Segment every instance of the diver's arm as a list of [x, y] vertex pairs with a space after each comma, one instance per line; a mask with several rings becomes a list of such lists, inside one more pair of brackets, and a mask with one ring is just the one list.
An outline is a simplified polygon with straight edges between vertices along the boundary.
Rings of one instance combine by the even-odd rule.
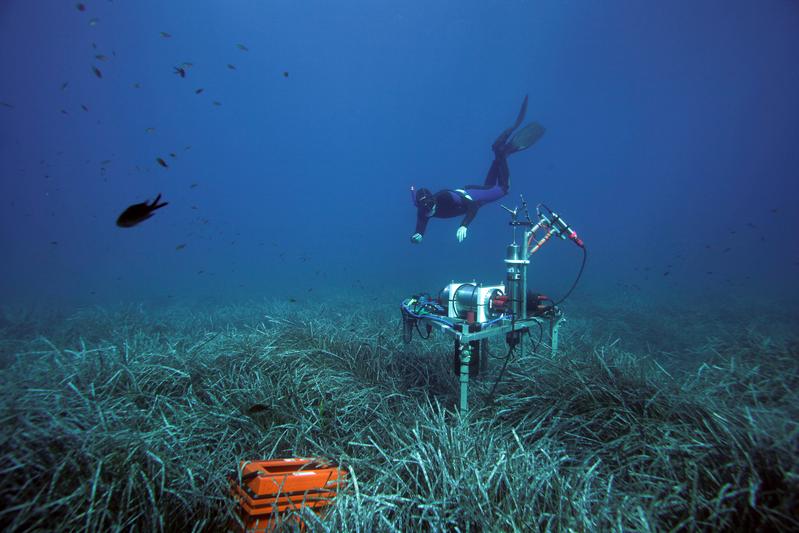
[[417, 218], [415, 232], [421, 235], [424, 235], [429, 218], [427, 217], [424, 209], [420, 207], [417, 211]]
[[480, 207], [474, 201], [468, 201], [466, 208], [466, 213], [464, 218], [461, 223], [461, 227], [467, 227], [472, 222], [476, 215]]

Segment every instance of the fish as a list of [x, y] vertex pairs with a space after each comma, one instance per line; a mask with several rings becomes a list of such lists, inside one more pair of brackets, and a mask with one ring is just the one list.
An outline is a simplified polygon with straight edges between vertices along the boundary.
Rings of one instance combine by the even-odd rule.
[[139, 89], [141, 88], [141, 84], [137, 82], [132, 85], [134, 89]]
[[92, 69], [96, 77], [100, 79], [102, 78], [102, 72], [96, 66], [92, 66]]
[[96, 53], [95, 58], [100, 61], [104, 61], [104, 62], [109, 60], [108, 56], [101, 54], [97, 54]]
[[155, 128], [153, 127], [149, 127], [145, 129], [146, 134], [147, 133], [150, 134], [155, 132]]
[[196, 188], [199, 184], [195, 182], [196, 183], [192, 183], [190, 186], [191, 189]]
[[194, 91], [197, 95], [201, 94], [204, 90], [204, 88], [199, 88]]
[[173, 67], [174, 71], [174, 73], [178, 75], [182, 78], [186, 78], [186, 71], [184, 67], [180, 66], [181, 67]]
[[227, 68], [231, 70], [236, 70], [236, 69], [235, 65], [231, 64], [227, 64]]
[[247, 412], [251, 414], [255, 414], [270, 411], [270, 409], [268, 406], [261, 404], [254, 404], [247, 409]]
[[243, 44], [239, 43], [238, 42], [237, 46], [240, 50], [245, 51], [249, 51], [249, 48]]
[[69, 115], [69, 114], [66, 110], [62, 109], [61, 108], [60, 112], [65, 115]]
[[86, 112], [90, 111], [89, 110], [87, 106], [83, 104], [81, 104], [81, 108]]
[[215, 100], [211, 103], [215, 106], [220, 106], [223, 104], [220, 102]]
[[111, 163], [112, 161], [108, 159], [106, 160], [100, 161], [101, 165], [106, 165]]
[[53, 245], [58, 245], [58, 241], [50, 241], [50, 244]]
[[184, 244], [180, 244], [175, 247], [176, 250], [181, 250], [185, 248], [186, 246], [185, 242]]
[[168, 168], [168, 165], [165, 160], [160, 157], [157, 157], [156, 160], [158, 164], [165, 168]]
[[175, 153], [169, 153], [169, 154], [172, 158], [176, 158], [177, 157]]
[[722, 253], [726, 253], [732, 250], [728, 247], [726, 248], [722, 251]]
[[289, 73], [288, 71], [284, 71], [283, 74], [284, 78], [288, 78], [289, 77]]
[[66, 90], [67, 86], [68, 88], [69, 83], [70, 82], [66, 81], [62, 83], [61, 88], [62, 91]]
[[0, 102], [0, 106], [5, 107], [11, 109], [15, 108], [14, 107], [12, 104], [5, 102]]
[[160, 34], [161, 37], [164, 38], [171, 38], [172, 36], [171, 34], [167, 32], [161, 31]]
[[127, 228], [132, 227], [152, 217], [154, 211], [168, 205], [168, 202], [159, 203], [161, 196], [160, 192], [152, 203], [143, 202], [129, 206], [120, 214], [116, 222], [116, 226]]
[[77, 3], [76, 5], [76, 9], [81, 12], [85, 12], [86, 10], [86, 6], [82, 3]]

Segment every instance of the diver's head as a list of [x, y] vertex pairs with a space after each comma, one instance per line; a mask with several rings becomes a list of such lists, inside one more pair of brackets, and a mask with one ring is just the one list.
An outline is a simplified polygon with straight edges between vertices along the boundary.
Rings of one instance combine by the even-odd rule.
[[429, 189], [425, 188], [421, 188], [416, 191], [415, 202], [417, 206], [423, 208], [427, 212], [434, 211], [436, 203], [435, 198], [433, 194]]

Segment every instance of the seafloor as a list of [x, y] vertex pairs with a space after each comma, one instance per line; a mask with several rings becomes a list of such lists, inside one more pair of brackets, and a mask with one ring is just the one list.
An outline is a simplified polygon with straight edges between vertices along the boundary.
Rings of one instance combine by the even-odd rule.
[[561, 331], [561, 352], [554, 359], [546, 351], [547, 338], [510, 361], [491, 401], [487, 398], [502, 365], [505, 349], [496, 345], [488, 373], [473, 381], [470, 414], [456, 413], [457, 383], [451, 368], [451, 341], [438, 335], [406, 345], [401, 340], [398, 305], [332, 300], [322, 304], [277, 301], [235, 306], [91, 307], [71, 312], [5, 309], [0, 317], [0, 356], [2, 449], [0, 523], [4, 530], [182, 531], [223, 530], [233, 517], [226, 477], [241, 460], [276, 457], [321, 456], [340, 462], [350, 479], [324, 517], [305, 516], [307, 531], [573, 531], [748, 530], [799, 530], [799, 327], [777, 308], [659, 307], [631, 301], [567, 309], [569, 322]]

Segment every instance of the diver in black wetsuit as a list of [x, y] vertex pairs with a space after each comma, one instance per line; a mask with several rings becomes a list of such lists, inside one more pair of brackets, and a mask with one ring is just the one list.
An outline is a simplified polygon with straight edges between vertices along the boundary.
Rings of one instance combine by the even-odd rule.
[[429, 218], [450, 218], [465, 215], [456, 234], [459, 243], [466, 238], [468, 226], [474, 218], [481, 206], [499, 199], [507, 194], [510, 185], [507, 158], [510, 154], [526, 149], [537, 141], [544, 133], [544, 128], [536, 123], [531, 123], [520, 130], [510, 139], [511, 134], [520, 126], [526, 113], [528, 98], [525, 96], [515, 123], [501, 133], [492, 146], [495, 157], [489, 169], [483, 185], [468, 185], [461, 189], [443, 190], [433, 194], [429, 189], [423, 188], [417, 189], [411, 188], [412, 198], [417, 210], [417, 219], [415, 232], [411, 239], [411, 243], [421, 243]]

